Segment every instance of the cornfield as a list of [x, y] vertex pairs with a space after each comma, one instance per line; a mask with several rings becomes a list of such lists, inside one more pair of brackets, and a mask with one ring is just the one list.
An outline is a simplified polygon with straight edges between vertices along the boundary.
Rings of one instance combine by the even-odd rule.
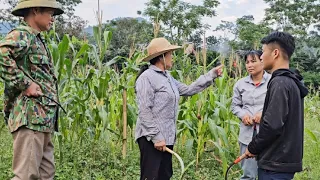
[[[118, 57], [105, 61], [105, 55], [107, 51], [113, 34], [107, 31], [103, 32], [99, 27], [94, 27], [95, 44], [90, 44], [86, 41], [77, 39], [66, 35], [60, 39], [53, 30], [46, 34], [46, 39], [49, 44], [59, 82], [59, 96], [63, 107], [68, 111], [65, 115], [61, 110], [59, 122], [60, 131], [55, 134], [57, 167], [57, 179], [138, 179], [139, 174], [137, 145], [134, 140], [134, 131], [137, 118], [137, 108], [135, 100], [134, 82], [140, 66], [138, 61], [144, 54], [133, 49], [129, 57]], [[179, 113], [177, 123], [177, 143], [173, 150], [183, 157], [186, 166], [185, 172], [179, 172], [178, 161], [174, 159], [175, 179], [222, 179], [229, 163], [239, 155], [237, 141], [239, 125], [239, 121], [231, 112], [230, 107], [234, 84], [241, 76], [241, 64], [237, 56], [233, 53], [228, 57], [219, 56], [208, 65], [204, 49], [194, 62], [190, 57], [177, 53], [174, 57], [175, 66], [170, 73], [178, 80], [188, 84], [212, 68], [217, 61], [222, 62], [225, 66], [222, 77], [216, 79], [213, 85], [197, 95], [181, 98]], [[311, 112], [312, 116], [306, 118], [315, 118], [319, 120], [320, 114], [316, 109], [319, 105], [319, 91], [315, 91], [313, 96], [306, 99], [306, 111]], [[229, 177], [240, 177], [241, 171], [236, 166], [230, 173]], [[317, 135], [310, 130], [306, 130], [314, 141], [318, 142]], [[235, 68], [233, 64], [234, 60], [238, 64]], [[121, 61], [121, 70], [117, 65]], [[237, 75], [230, 77], [232, 73]], [[69, 175], [68, 172], [75, 172]], [[100, 173], [97, 169], [101, 169]]]
[[[104, 56], [108, 48], [112, 36], [111, 32], [101, 32], [97, 26], [94, 30], [94, 36], [97, 43], [93, 45], [87, 43], [65, 35], [61, 41], [55, 40], [56, 36], [53, 30], [46, 36], [50, 46], [59, 82], [59, 93], [62, 105], [67, 110], [67, 114], [60, 113], [60, 132], [56, 136], [61, 147], [69, 141], [75, 141], [81, 143], [90, 139], [94, 150], [94, 145], [102, 141], [106, 142], [110, 148], [122, 147], [123, 158], [128, 158], [125, 151], [130, 151], [136, 146], [133, 134], [137, 117], [137, 110], [134, 87], [135, 79], [139, 69], [139, 59], [143, 56], [143, 52], [135, 52], [129, 57], [116, 57], [104, 63]], [[201, 165], [203, 153], [210, 153], [213, 159], [221, 165], [223, 173], [225, 172], [229, 161], [238, 155], [228, 149], [234, 148], [237, 137], [239, 120], [232, 115], [230, 108], [233, 85], [236, 79], [229, 77], [227, 68], [222, 77], [216, 79], [213, 86], [198, 94], [191, 97], [181, 98], [179, 114], [177, 122], [178, 134], [178, 146], [174, 149], [178, 154], [189, 153], [195, 153], [196, 157], [189, 166], [195, 164], [196, 170]], [[219, 57], [206, 66], [206, 55], [199, 56], [197, 62], [193, 62], [189, 57], [177, 54], [174, 58], [175, 66], [184, 65], [182, 69], [173, 68], [171, 74], [179, 81], [189, 84], [209, 69], [213, 68], [213, 64], [219, 59], [223, 61], [224, 57]], [[121, 59], [125, 62], [121, 64], [122, 70], [118, 69], [115, 65]], [[79, 51], [74, 48], [73, 42], [80, 42]], [[60, 153], [60, 160], [63, 161], [63, 153]]]

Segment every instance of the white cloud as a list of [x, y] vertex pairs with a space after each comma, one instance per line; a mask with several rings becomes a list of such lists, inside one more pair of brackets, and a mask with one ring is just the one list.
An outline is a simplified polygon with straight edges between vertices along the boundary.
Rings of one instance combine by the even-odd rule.
[[[103, 21], [104, 21], [119, 17], [137, 17], [137, 11], [139, 10], [143, 10], [144, 6], [144, 3], [148, 1], [146, 0], [135, 0], [133, 4], [131, 0], [101, 0], [100, 3], [100, 8], [102, 12], [103, 17]], [[96, 3], [92, 3], [92, 0], [83, 0], [83, 3], [82, 3], [75, 8], [76, 9], [75, 14], [79, 16], [88, 21], [90, 26], [91, 25], [96, 24], [96, 16], [95, 14], [98, 9], [98, 4]]]
[[219, 5], [218, 4], [217, 10], [224, 9], [229, 9], [230, 7], [231, 6], [226, 3], [224, 3]]
[[[267, 6], [263, 0], [220, 0], [220, 5], [216, 8], [217, 16], [210, 18], [203, 18], [203, 22], [208, 23], [211, 27], [213, 29], [222, 22], [220, 20], [226, 20], [233, 21], [237, 18], [241, 17], [244, 15], [253, 15], [256, 22], [261, 21], [264, 15], [264, 10]], [[100, 0], [100, 7], [103, 12], [103, 21], [104, 21], [119, 17], [138, 17], [137, 12], [138, 10], [142, 10], [145, 8], [145, 4], [149, 0]], [[82, 0], [82, 3], [78, 5], [75, 9], [76, 9], [75, 14], [88, 21], [90, 26], [97, 23], [95, 12], [98, 10], [97, 0]], [[203, 2], [199, 0], [184, 0], [184, 1], [196, 4]], [[4, 4], [0, 3], [0, 8], [6, 8]], [[213, 32], [210, 31], [209, 34]]]
[[[210, 25], [212, 30], [208, 30], [207, 35], [215, 35], [218, 33], [213, 31], [221, 22], [221, 20], [234, 21], [239, 18], [245, 15], [253, 15], [255, 19], [255, 23], [261, 21], [264, 16], [264, 10], [267, 6], [263, 0], [220, 0], [220, 5], [216, 8], [217, 16], [210, 18], [203, 18], [202, 21]], [[143, 10], [145, 7], [145, 3], [149, 1], [147, 0], [100, 0], [100, 6], [103, 13], [103, 21], [104, 21], [119, 17], [138, 17], [137, 12], [139, 10]], [[95, 11], [97, 11], [97, 0], [83, 0], [83, 3], [76, 7], [76, 15], [78, 15], [89, 22], [89, 26], [90, 25], [96, 24], [96, 20]], [[184, 0], [188, 2], [199, 4], [200, 0]]]
[[231, 22], [235, 21], [238, 17], [234, 16], [229, 16], [221, 18], [221, 20], [226, 21], [230, 21]]
[[6, 4], [0, 3], [0, 9], [4, 9], [10, 7]]
[[[100, 4], [112, 4], [117, 3], [120, 1], [118, 0], [100, 0]], [[93, 0], [82, 0], [83, 3], [93, 3]], [[97, 6], [98, 1], [97, 1], [93, 4], [96, 4]]]
[[245, 4], [249, 2], [249, 0], [240, 0], [236, 1], [236, 4]]
[[[223, 32], [214, 32], [213, 29], [215, 29], [221, 22], [221, 20], [224, 20], [234, 22], [236, 19], [241, 17], [245, 15], [253, 15], [255, 19], [255, 22], [258, 22], [262, 20], [264, 16], [264, 10], [267, 6], [264, 2], [263, 0], [220, 0], [220, 4], [217, 9], [216, 12], [217, 12], [217, 16], [212, 18], [203, 18], [203, 22], [205, 22], [211, 25], [211, 30], [208, 30], [207, 35], [214, 35], [216, 36], [223, 35]], [[239, 1], [247, 1], [247, 3], [236, 3]]]
[[[202, 21], [210, 25], [211, 29], [206, 32], [207, 36], [211, 35], [215, 35], [217, 36], [221, 35], [221, 32], [216, 32], [212, 31], [221, 23], [221, 20], [232, 21], [233, 23], [236, 19], [246, 15], [253, 15], [255, 19], [255, 23], [261, 21], [264, 15], [264, 10], [267, 6], [263, 0], [220, 0], [220, 5], [216, 8], [217, 16], [210, 18], [203, 18]], [[134, 4], [131, 0], [101, 0], [101, 10], [103, 10], [103, 21], [104, 21], [119, 17], [138, 17], [137, 12], [139, 10], [143, 10], [145, 7], [145, 3], [149, 0], [134, 0]], [[89, 21], [90, 26], [97, 23], [94, 11], [98, 10], [97, 9], [97, 3], [92, 3], [93, 0], [83, 0], [83, 3], [78, 6], [75, 13], [84, 19]], [[200, 2], [200, 0], [184, 0], [191, 3], [195, 3]]]

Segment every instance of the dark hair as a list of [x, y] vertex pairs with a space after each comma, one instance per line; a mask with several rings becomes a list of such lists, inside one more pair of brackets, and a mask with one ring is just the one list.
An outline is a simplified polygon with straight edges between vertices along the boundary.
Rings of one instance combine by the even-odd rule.
[[295, 41], [294, 37], [290, 34], [285, 32], [281, 32], [275, 31], [277, 32], [272, 32], [272, 33], [265, 37], [261, 40], [261, 44], [266, 44], [275, 43], [279, 45], [283, 52], [287, 55], [287, 59], [289, 60], [294, 52], [295, 48]]
[[252, 56], [255, 60], [255, 55], [257, 55], [260, 61], [261, 54], [262, 56], [262, 51], [260, 50], [250, 50], [252, 51], [247, 51], [249, 52], [245, 53], [244, 60], [246, 61], [248, 56]]
[[[140, 67], [140, 70], [137, 76], [135, 82], [141, 74], [149, 68], [149, 65], [147, 64], [143, 65]], [[153, 65], [154, 65], [159, 61], [161, 57], [164, 57], [162, 56], [166, 54], [162, 54], [150, 60], [150, 64]]]

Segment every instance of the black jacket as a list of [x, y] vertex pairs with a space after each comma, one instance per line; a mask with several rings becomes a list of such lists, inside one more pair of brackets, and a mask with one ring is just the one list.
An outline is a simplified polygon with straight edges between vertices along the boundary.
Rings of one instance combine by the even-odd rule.
[[288, 69], [280, 69], [273, 72], [269, 82], [261, 120], [259, 133], [253, 138], [252, 142], [247, 146], [250, 153], [257, 155], [258, 164], [259, 168], [272, 171], [293, 173], [302, 171], [303, 144], [304, 126], [304, 103], [303, 99], [308, 93], [308, 91], [301, 81], [302, 79], [301, 75], [296, 74]]

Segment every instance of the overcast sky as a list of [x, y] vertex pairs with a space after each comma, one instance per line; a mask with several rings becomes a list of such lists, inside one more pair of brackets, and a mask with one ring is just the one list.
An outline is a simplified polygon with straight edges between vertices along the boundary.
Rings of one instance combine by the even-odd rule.
[[[268, 7], [263, 0], [220, 0], [220, 4], [217, 8], [217, 16], [210, 18], [203, 18], [203, 22], [207, 23], [211, 25], [211, 29], [213, 29], [220, 24], [221, 20], [233, 21], [245, 15], [253, 15], [256, 22], [261, 21], [264, 16], [264, 9]], [[110, 20], [114, 18], [121, 17], [139, 17], [136, 12], [139, 10], [143, 11], [145, 7], [145, 3], [149, 0], [100, 0], [100, 6], [103, 13], [103, 21]], [[82, 3], [75, 8], [76, 9], [75, 14], [88, 21], [88, 25], [93, 25], [97, 23], [96, 18], [95, 11], [97, 11], [97, 0], [82, 0]], [[183, 0], [191, 3], [198, 4], [202, 2], [202, 0]], [[207, 35], [212, 35], [213, 33], [211, 30], [207, 32]], [[4, 4], [0, 4], [0, 8], [4, 8]]]
[[[213, 29], [220, 24], [221, 20], [233, 21], [240, 17], [244, 15], [253, 15], [256, 22], [261, 21], [264, 15], [264, 9], [268, 7], [263, 0], [220, 0], [220, 4], [217, 8], [217, 16], [212, 18], [203, 18], [203, 21], [211, 25]], [[103, 13], [103, 21], [104, 21], [119, 17], [140, 17], [137, 15], [137, 11], [140, 10], [142, 11], [145, 7], [145, 3], [149, 0], [100, 0], [100, 6]], [[97, 0], [82, 0], [82, 4], [76, 7], [76, 14], [89, 22], [87, 23], [90, 25], [96, 24], [96, 17], [94, 12], [97, 11]], [[203, 2], [202, 0], [183, 0], [195, 4]], [[206, 33], [209, 35], [214, 33], [210, 31]]]

